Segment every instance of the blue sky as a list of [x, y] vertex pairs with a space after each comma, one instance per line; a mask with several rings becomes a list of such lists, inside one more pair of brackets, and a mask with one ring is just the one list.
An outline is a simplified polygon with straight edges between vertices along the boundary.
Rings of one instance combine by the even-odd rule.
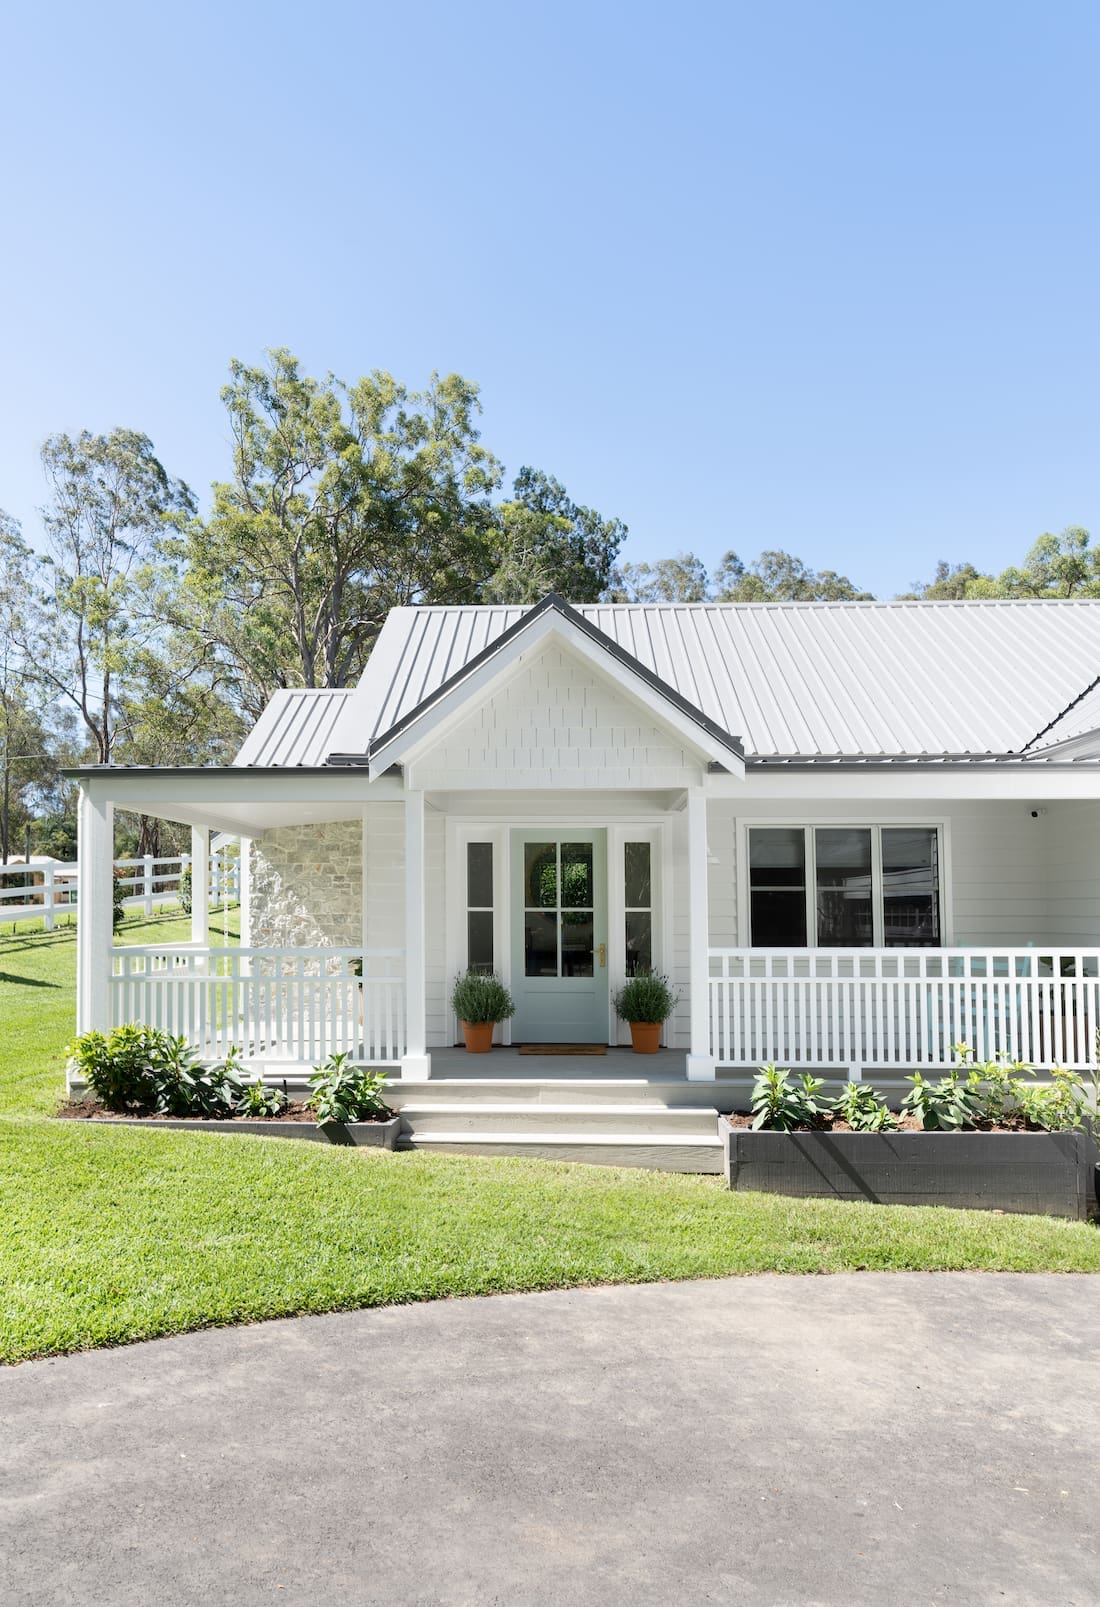
[[0, 105], [4, 222], [0, 269], [0, 503], [36, 535], [40, 442], [50, 431], [139, 427], [202, 498], [229, 463], [220, 391], [228, 359], [285, 343], [315, 372], [385, 368], [415, 386], [434, 368], [464, 372], [483, 387], [483, 438], [513, 472], [527, 462], [558, 475], [575, 498], [628, 521], [626, 557], [639, 560], [692, 547], [706, 559], [778, 545], [888, 596], [929, 573], [940, 556], [1001, 568], [1043, 531], [1082, 522], [1100, 535], [1097, 118], [1100, 6], [1068, 3], [542, 4], [117, 4], [8, 8]]

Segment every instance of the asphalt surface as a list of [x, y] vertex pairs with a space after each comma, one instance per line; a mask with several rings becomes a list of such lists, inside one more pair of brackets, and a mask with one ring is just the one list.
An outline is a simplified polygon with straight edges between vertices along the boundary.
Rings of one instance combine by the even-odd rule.
[[0, 1370], [0, 1603], [45, 1604], [460, 1603], [1098, 1603], [1100, 1595], [1100, 1277], [864, 1274], [826, 1277], [769, 1277], [442, 1302], [208, 1332]]

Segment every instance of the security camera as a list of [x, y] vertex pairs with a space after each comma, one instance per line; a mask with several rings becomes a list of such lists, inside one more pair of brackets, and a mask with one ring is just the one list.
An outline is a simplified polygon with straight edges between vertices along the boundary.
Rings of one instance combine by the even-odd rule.
[[1034, 808], [1030, 810], [1031, 818], [1036, 819], [1046, 814], [1046, 808]]

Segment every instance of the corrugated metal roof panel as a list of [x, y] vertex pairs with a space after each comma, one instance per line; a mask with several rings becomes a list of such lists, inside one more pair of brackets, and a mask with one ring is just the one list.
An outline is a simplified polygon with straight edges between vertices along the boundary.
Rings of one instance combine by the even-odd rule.
[[352, 690], [286, 689], [275, 692], [233, 761], [238, 766], [288, 767], [322, 765], [333, 748], [333, 738], [340, 713], [354, 694]]
[[[578, 611], [731, 734], [741, 737], [748, 755], [933, 755], [1019, 752], [1100, 674], [1100, 601], [947, 603], [588, 605]], [[331, 748], [362, 753], [371, 739], [391, 727], [528, 612], [520, 607], [425, 607], [396, 609], [390, 614], [359, 686], [342, 707]]]
[[1089, 688], [1028, 744], [1028, 752], [1033, 753], [1093, 732], [1100, 730], [1100, 679]]

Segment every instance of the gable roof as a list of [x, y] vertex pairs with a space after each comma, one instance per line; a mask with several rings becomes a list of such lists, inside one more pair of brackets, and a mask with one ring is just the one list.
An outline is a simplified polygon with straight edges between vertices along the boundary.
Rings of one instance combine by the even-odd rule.
[[[1021, 754], [1100, 674], [1100, 601], [927, 603], [584, 605], [574, 611], [725, 732], [738, 734], [748, 755], [764, 758], [972, 756]], [[341, 712], [333, 748], [343, 753], [366, 752], [372, 741], [391, 730], [531, 612], [527, 608], [496, 606], [422, 607], [396, 609], [390, 614], [358, 687]]]
[[[1100, 601], [929, 603], [586, 605], [569, 610], [720, 731], [737, 735], [747, 755], [760, 761], [1018, 756], [1036, 761], [1058, 757], [1058, 744], [1100, 727]], [[533, 613], [529, 608], [498, 606], [395, 608], [387, 619], [357, 689], [337, 692], [278, 692], [238, 754], [238, 764], [320, 764], [331, 754], [366, 756], [370, 746], [468, 671], [473, 661]]]

